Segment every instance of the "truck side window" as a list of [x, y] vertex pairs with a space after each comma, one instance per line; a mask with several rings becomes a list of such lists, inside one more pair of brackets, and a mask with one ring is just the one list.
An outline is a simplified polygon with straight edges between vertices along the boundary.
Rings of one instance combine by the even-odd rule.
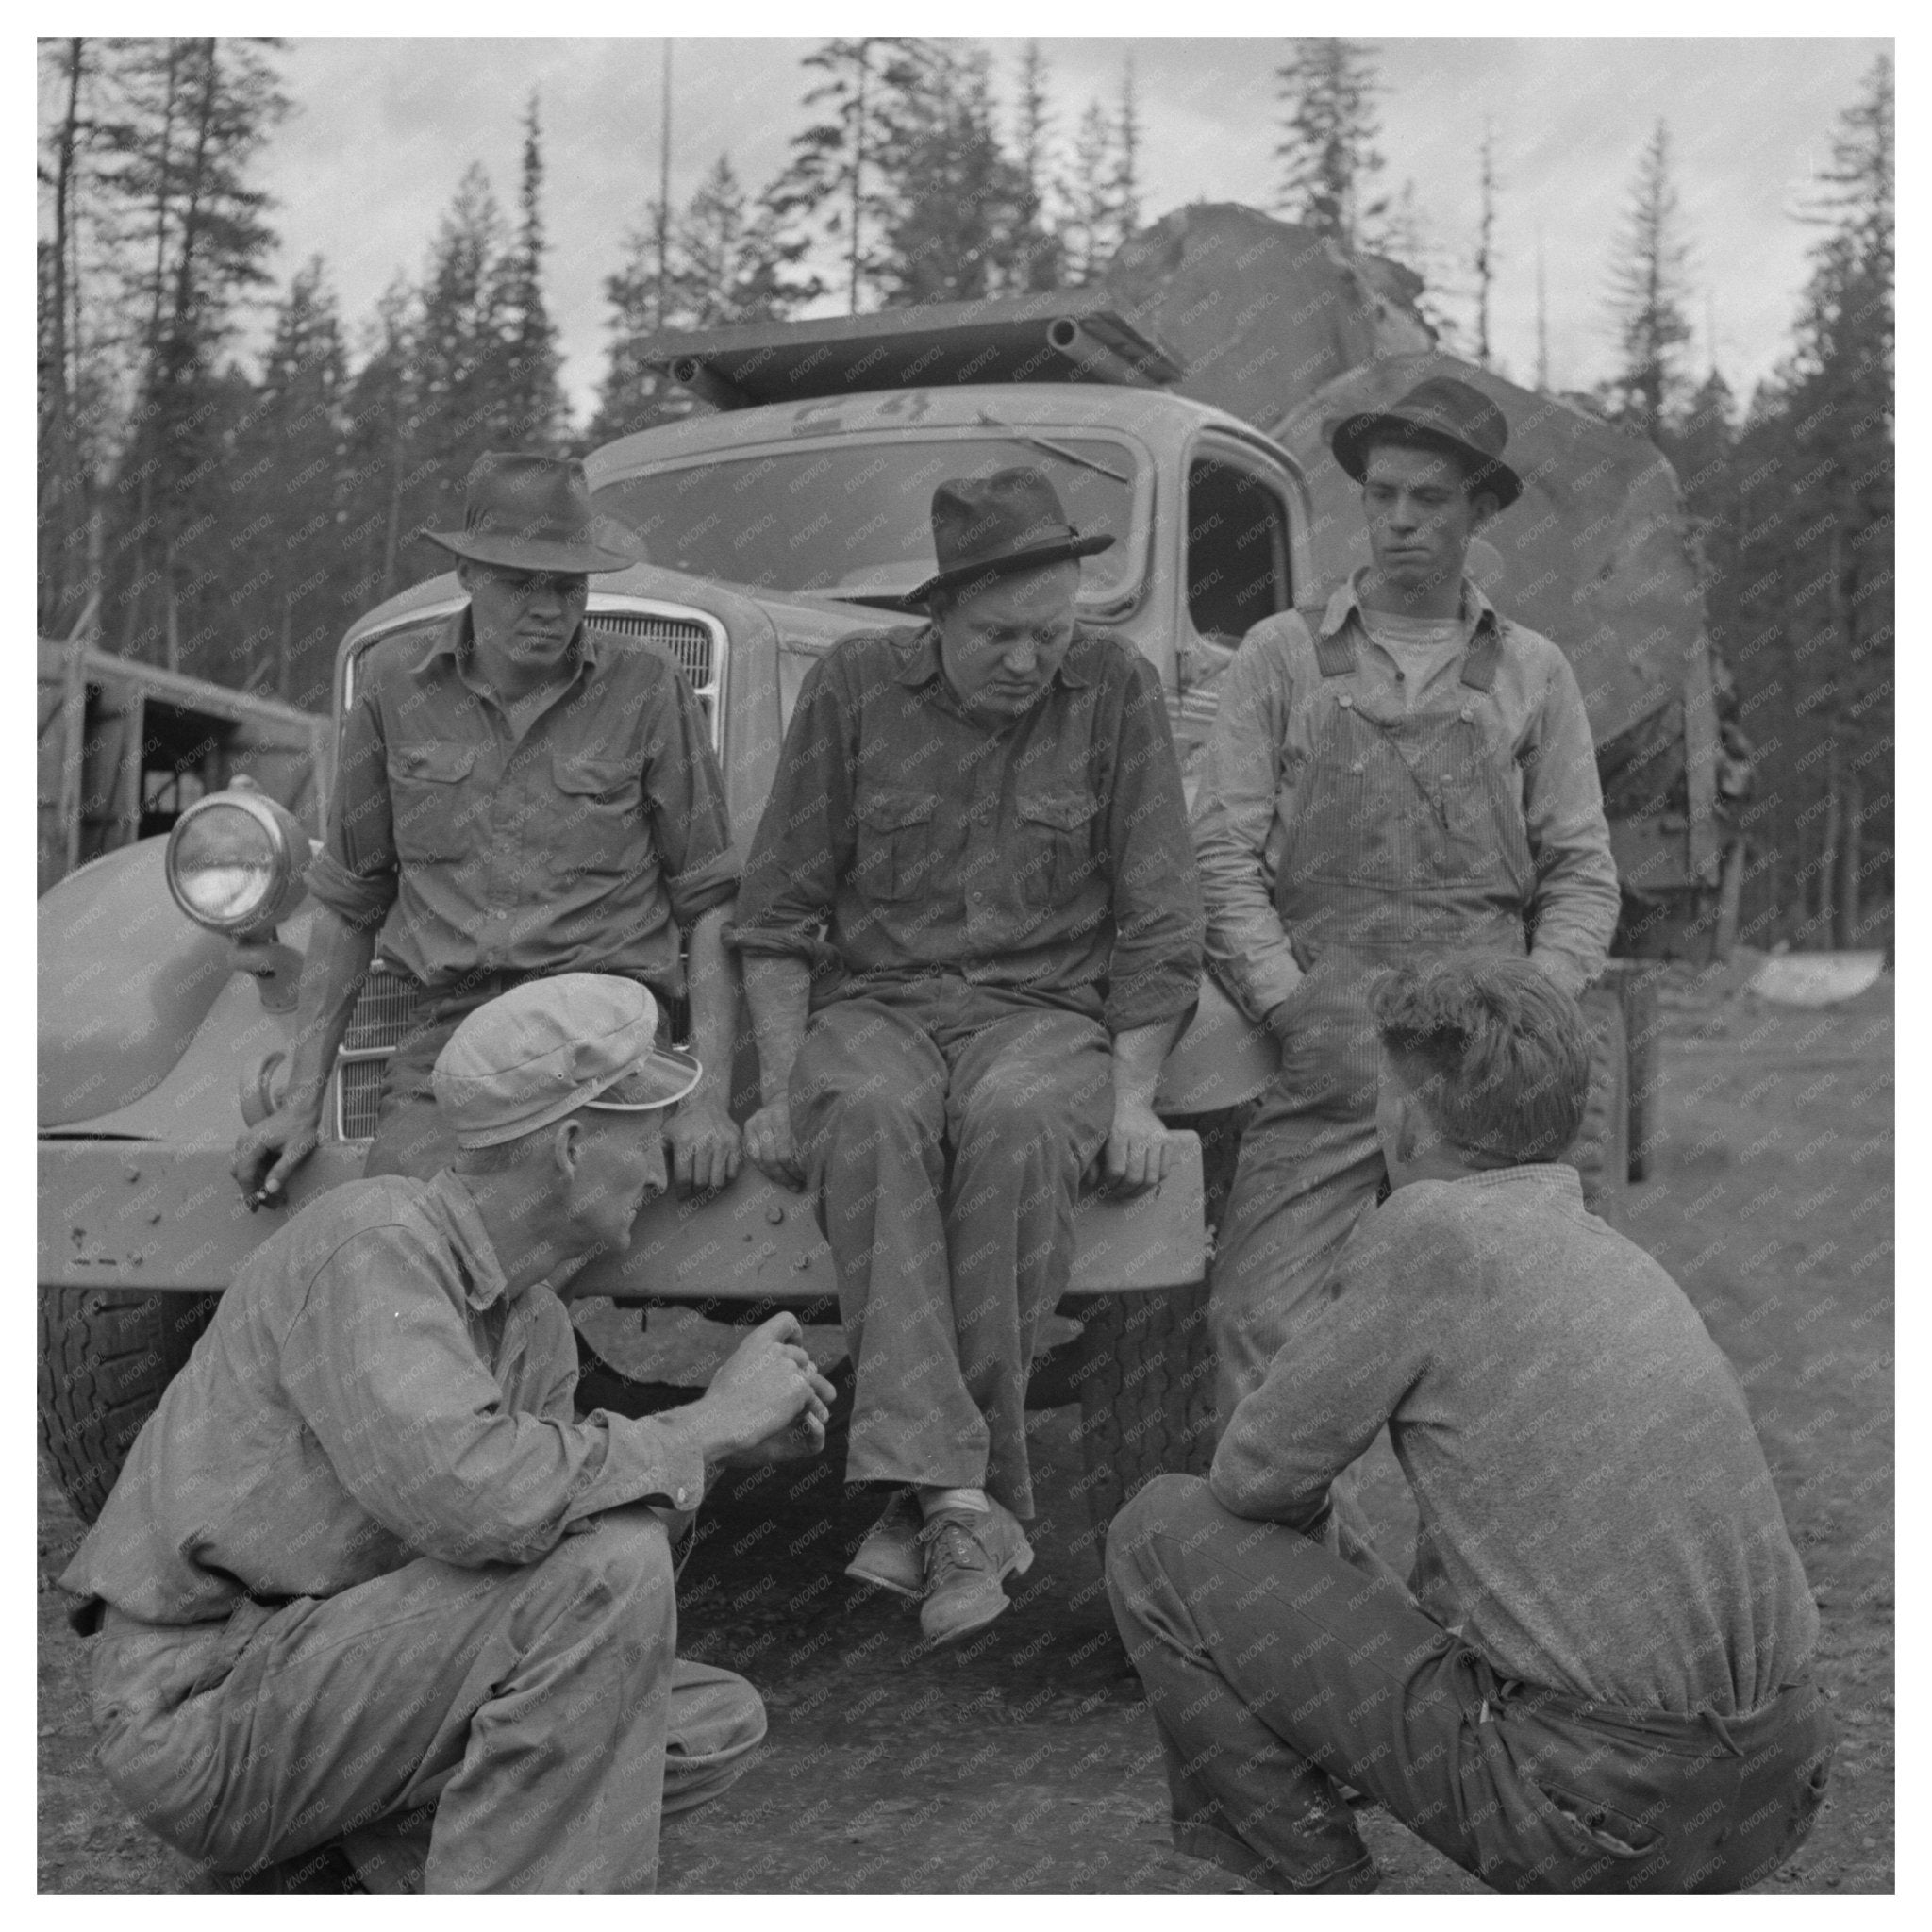
[[1289, 512], [1279, 491], [1257, 471], [1209, 457], [1197, 457], [1189, 468], [1187, 571], [1189, 616], [1197, 635], [1232, 647], [1260, 619], [1291, 608]]

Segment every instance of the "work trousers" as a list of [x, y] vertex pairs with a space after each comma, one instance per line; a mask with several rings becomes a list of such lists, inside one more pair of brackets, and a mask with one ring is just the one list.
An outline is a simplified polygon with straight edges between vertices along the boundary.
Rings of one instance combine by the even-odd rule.
[[1386, 1172], [1374, 1120], [1380, 1048], [1369, 1016], [1368, 991], [1375, 968], [1367, 962], [1335, 960], [1317, 967], [1291, 997], [1293, 1024], [1282, 1047], [1281, 1067], [1243, 1129], [1236, 1180], [1218, 1233], [1211, 1274], [1210, 1328], [1216, 1354], [1216, 1393], [1219, 1425], [1224, 1431], [1240, 1401], [1259, 1385], [1298, 1315], [1324, 1290], [1338, 1256], [1363, 1212], [1373, 1205]]
[[675, 1588], [665, 1527], [647, 1507], [608, 1511], [531, 1565], [461, 1569], [428, 1557], [328, 1598], [298, 1598], [275, 1609], [245, 1600], [225, 1622], [183, 1626], [147, 1625], [109, 1609], [93, 1647], [94, 1705], [103, 1770], [136, 1816], [182, 1853], [225, 1874], [249, 1872], [342, 1838], [358, 1866], [384, 1822], [434, 1807], [422, 1888], [432, 1892], [643, 1892], [655, 1889], [660, 1812], [689, 1807], [728, 1786], [764, 1734], [764, 1708], [751, 1685], [726, 1672], [675, 1660]]
[[1175, 1846], [1273, 1891], [1373, 1890], [1376, 1873], [1335, 1780], [1363, 1790], [1436, 1848], [1500, 1891], [1733, 1892], [1766, 1877], [1805, 1840], [1824, 1799], [1832, 1739], [1822, 1693], [1811, 1684], [1788, 1689], [1748, 1718], [1696, 1718], [1618, 1710], [1500, 1677], [1488, 1659], [1426, 1616], [1405, 1591], [1367, 1576], [1296, 1530], [1232, 1516], [1198, 1478], [1165, 1474], [1140, 1491], [1110, 1526], [1106, 1573], [1117, 1624], [1144, 1685], [1166, 1757]]
[[1112, 1091], [1108, 1034], [1096, 1019], [948, 974], [829, 1004], [813, 1015], [790, 1084], [793, 1130], [821, 1226], [831, 1248], [856, 1386], [846, 1480], [984, 1487], [1023, 1520], [1034, 1513], [1024, 1427], [1024, 1392], [1040, 1326], [1068, 1284], [1074, 1247], [1074, 1208], [1083, 1172], [1111, 1129]]

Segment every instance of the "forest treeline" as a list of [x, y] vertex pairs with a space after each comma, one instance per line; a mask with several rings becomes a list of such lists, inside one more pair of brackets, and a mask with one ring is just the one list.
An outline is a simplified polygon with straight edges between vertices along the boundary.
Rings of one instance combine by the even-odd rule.
[[[461, 475], [486, 447], [587, 448], [685, 408], [639, 359], [658, 331], [1074, 287], [1098, 277], [1124, 239], [1166, 211], [1144, 205], [1141, 108], [1130, 63], [1109, 94], [1071, 108], [1031, 43], [1001, 92], [987, 50], [964, 41], [831, 39], [801, 64], [801, 125], [772, 180], [750, 185], [721, 153], [680, 206], [640, 199], [638, 221], [612, 238], [605, 367], [589, 421], [573, 420], [545, 293], [544, 132], [537, 98], [524, 113], [521, 166], [508, 205], [479, 166], [467, 171], [415, 271], [401, 270], [369, 316], [345, 319], [320, 258], [274, 284], [275, 218], [258, 166], [289, 106], [274, 40], [69, 38], [41, 42], [38, 618], [42, 635], [66, 635], [86, 619], [103, 648], [325, 709], [335, 643], [357, 613], [439, 566], [413, 532], [458, 517]], [[1753, 789], [1731, 803], [1750, 840], [1742, 932], [1752, 942], [1853, 943], [1880, 926], [1891, 896], [1894, 80], [1880, 56], [1830, 134], [1831, 161], [1798, 214], [1817, 234], [1786, 358], [1745, 399], [1693, 352], [1692, 235], [1678, 203], [1669, 127], [1659, 122], [1633, 161], [1624, 225], [1606, 238], [1605, 326], [1617, 342], [1616, 374], [1581, 401], [1661, 448], [1680, 475], [1727, 691], [1727, 731], [1754, 751]], [[1471, 142], [1479, 215], [1469, 236], [1434, 234], [1377, 151], [1383, 87], [1371, 48], [1327, 38], [1284, 43], [1275, 175], [1249, 198], [1350, 248], [1388, 254], [1423, 275], [1423, 310], [1443, 346], [1491, 368], [1497, 208], [1509, 192], [1491, 126]], [[1502, 373], [1549, 388], [1541, 325], [1536, 369]]]

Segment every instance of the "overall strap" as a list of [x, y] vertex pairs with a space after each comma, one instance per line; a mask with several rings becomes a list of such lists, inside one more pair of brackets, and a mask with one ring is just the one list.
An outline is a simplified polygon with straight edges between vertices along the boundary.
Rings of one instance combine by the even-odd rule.
[[1496, 619], [1481, 631], [1467, 653], [1460, 681], [1465, 686], [1487, 694], [1492, 688], [1499, 665], [1502, 644], [1501, 620]]
[[1314, 645], [1319, 667], [1324, 677], [1345, 675], [1356, 670], [1357, 659], [1355, 648], [1346, 624], [1335, 633], [1324, 636], [1321, 629], [1328, 607], [1325, 600], [1318, 603], [1297, 604], [1294, 608], [1306, 625]]

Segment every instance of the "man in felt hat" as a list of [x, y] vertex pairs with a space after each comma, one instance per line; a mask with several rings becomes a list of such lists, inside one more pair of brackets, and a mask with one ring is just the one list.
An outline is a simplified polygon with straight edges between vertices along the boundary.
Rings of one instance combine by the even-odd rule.
[[280, 1108], [240, 1139], [233, 1171], [250, 1203], [274, 1200], [315, 1143], [325, 1085], [375, 950], [419, 990], [415, 1024], [390, 1058], [367, 1174], [433, 1174], [452, 1152], [430, 1091], [430, 1070], [458, 1023], [482, 1004], [530, 977], [584, 971], [622, 974], [652, 989], [660, 1002], [688, 994], [692, 1043], [708, 1072], [668, 1125], [674, 1178], [682, 1191], [721, 1187], [738, 1172], [741, 1143], [726, 1104], [737, 992], [721, 940], [738, 878], [722, 782], [700, 704], [668, 654], [585, 622], [589, 576], [641, 561], [642, 546], [624, 526], [594, 513], [580, 461], [530, 454], [485, 454], [468, 475], [463, 530], [421, 533], [457, 558], [456, 577], [470, 600], [427, 644], [413, 631], [364, 654], [343, 727], [324, 848], [307, 875], [318, 909], [303, 974], [290, 1085]]
[[1324, 1288], [1338, 1252], [1385, 1178], [1375, 1127], [1376, 1050], [1366, 1000], [1374, 969], [1458, 949], [1529, 957], [1564, 992], [1578, 993], [1602, 972], [1620, 901], [1588, 720], [1574, 672], [1552, 641], [1500, 616], [1465, 571], [1470, 541], [1521, 495], [1523, 481], [1502, 458], [1508, 431], [1499, 406], [1469, 383], [1441, 375], [1424, 380], [1387, 409], [1354, 414], [1326, 425], [1337, 462], [1360, 484], [1372, 561], [1324, 603], [1266, 619], [1249, 633], [1226, 673], [1194, 815], [1211, 967], [1237, 1003], [1278, 1038], [1281, 1071], [1246, 1125], [1234, 1189], [1218, 1235], [1210, 1299], [1222, 1423], [1262, 1378], [1298, 1314]]
[[1074, 530], [1043, 473], [1022, 467], [940, 484], [931, 505], [938, 571], [911, 595], [928, 613], [924, 625], [844, 639], [806, 676], [746, 870], [734, 933], [758, 1043], [763, 1106], [746, 1125], [746, 1150], [766, 1173], [808, 1189], [832, 1253], [857, 1383], [846, 1478], [893, 1491], [851, 1573], [922, 1601], [922, 1628], [934, 1642], [958, 1638], [1004, 1611], [1003, 1579], [1032, 1561], [1020, 1520], [1033, 1515], [1023, 1403], [1037, 1334], [1070, 1276], [1075, 1195], [1086, 1172], [1129, 1191], [1159, 1181], [1170, 1141], [1152, 1106], [1159, 1065], [1198, 994], [1201, 917], [1178, 771], [1158, 677], [1137, 653], [1078, 622], [1079, 560], [1113, 540]]
[[622, 1891], [653, 1888], [660, 1810], [687, 1809], [731, 1783], [765, 1729], [758, 1693], [731, 1673], [677, 1660], [672, 1544], [715, 1469], [816, 1454], [832, 1393], [782, 1313], [750, 1334], [696, 1403], [644, 1420], [573, 1410], [577, 1359], [560, 1287], [597, 1251], [625, 1249], [638, 1208], [668, 1184], [661, 1121], [702, 1076], [696, 1061], [657, 1048], [653, 996], [629, 977], [569, 974], [526, 982], [467, 1016], [439, 1056], [432, 1081], [455, 1161], [432, 1178], [368, 1178], [325, 1193], [250, 1256], [135, 1445], [106, 1507], [61, 1579], [93, 1638], [94, 1705], [103, 1769], [137, 1816], [177, 1849], [225, 1873], [246, 1873], [340, 1842], [370, 1890]]

